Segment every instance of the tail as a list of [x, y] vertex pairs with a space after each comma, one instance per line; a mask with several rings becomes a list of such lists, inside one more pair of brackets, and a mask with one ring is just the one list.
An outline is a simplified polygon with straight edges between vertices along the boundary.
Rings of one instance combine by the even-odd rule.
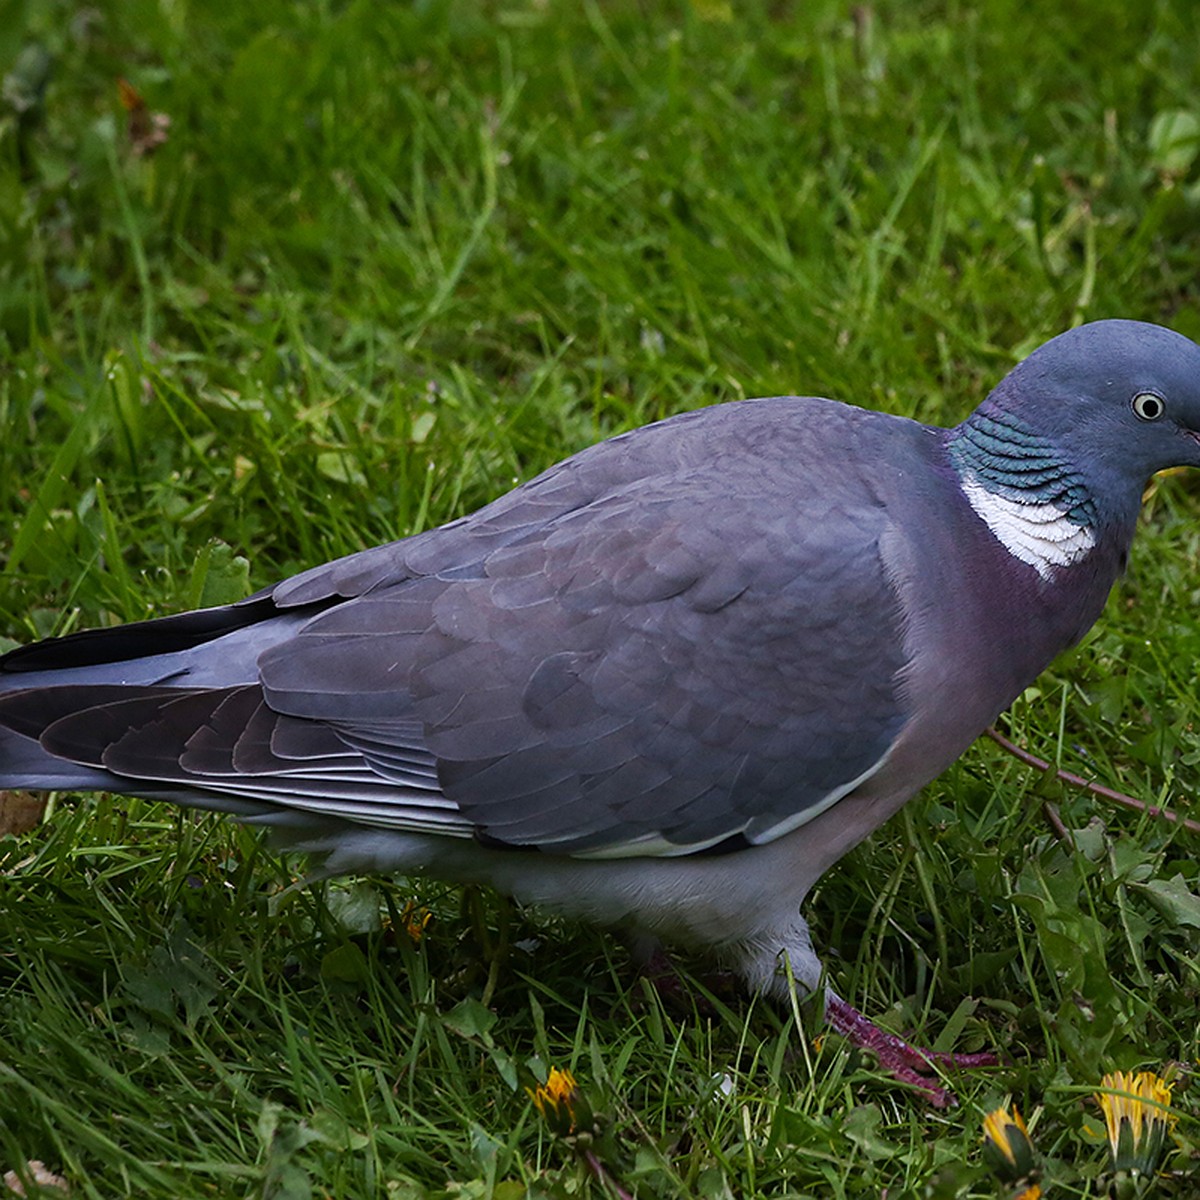
[[325, 602], [281, 610], [261, 595], [227, 609], [208, 610], [36, 644], [0, 658], [0, 789], [109, 791], [224, 813], [274, 830], [278, 841], [337, 856], [339, 862], [388, 863], [397, 869], [428, 861], [427, 847], [443, 839], [470, 841], [474, 826], [441, 791], [435, 760], [413, 718], [384, 721], [384, 737], [337, 728], [335, 724], [280, 712], [269, 704], [258, 673], [261, 655], [293, 636]]
[[168, 781], [140, 780], [106, 769], [100, 760], [78, 762], [43, 746], [34, 716], [49, 704], [85, 710], [98, 692], [140, 694], [153, 689], [199, 689], [237, 686], [255, 678], [257, 656], [268, 646], [285, 637], [311, 614], [303, 610], [281, 614], [264, 593], [237, 604], [108, 629], [90, 630], [17, 648], [0, 658], [0, 705], [8, 709], [9, 719], [0, 722], [0, 789], [40, 791], [109, 791], [220, 811], [250, 821], [267, 819], [286, 824], [277, 807], [248, 799], [209, 794]]

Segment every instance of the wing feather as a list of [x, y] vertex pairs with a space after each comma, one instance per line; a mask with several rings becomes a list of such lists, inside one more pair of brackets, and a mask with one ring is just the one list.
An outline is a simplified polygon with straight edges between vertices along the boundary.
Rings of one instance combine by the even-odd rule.
[[[769, 840], [820, 810], [880, 767], [908, 717], [902, 683], [907, 657], [904, 622], [880, 547], [895, 527], [870, 474], [873, 454], [921, 458], [909, 433], [890, 451], [880, 441], [899, 424], [816, 401], [767, 401], [707, 410], [611, 440], [564, 463], [467, 519], [308, 571], [230, 609], [171, 619], [144, 641], [161, 658], [139, 674], [114, 661], [138, 642], [137, 629], [4, 659], [0, 670], [39, 671], [34, 689], [0, 694], [0, 722], [57, 755], [161, 794], [172, 788], [227, 806], [247, 802], [406, 830], [434, 832], [575, 854], [680, 854], [735, 837]], [[225, 644], [238, 648], [229, 668], [220, 667]]]

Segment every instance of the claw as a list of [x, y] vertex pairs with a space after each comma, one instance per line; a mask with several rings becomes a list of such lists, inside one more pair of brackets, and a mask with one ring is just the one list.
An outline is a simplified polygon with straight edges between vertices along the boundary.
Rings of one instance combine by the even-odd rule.
[[938, 1067], [968, 1069], [998, 1065], [998, 1056], [989, 1052], [963, 1054], [942, 1052], [914, 1046], [899, 1037], [880, 1028], [841, 998], [835, 995], [827, 999], [826, 1020], [829, 1027], [859, 1047], [870, 1051], [877, 1059], [881, 1067], [899, 1081], [909, 1085], [918, 1091], [936, 1108], [948, 1108], [958, 1104], [954, 1094], [935, 1079], [935, 1072]]

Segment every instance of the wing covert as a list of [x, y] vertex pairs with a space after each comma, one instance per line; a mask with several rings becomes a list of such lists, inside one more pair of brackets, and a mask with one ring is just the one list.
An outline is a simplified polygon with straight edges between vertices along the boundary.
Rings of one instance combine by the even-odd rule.
[[902, 621], [879, 551], [887, 514], [860, 497], [780, 496], [771, 478], [757, 488], [744, 479], [731, 497], [708, 470], [612, 494], [483, 554], [477, 572], [435, 575], [379, 589], [315, 617], [297, 636], [268, 650], [259, 663], [267, 701], [283, 714], [334, 724], [347, 737], [368, 714], [416, 718], [446, 797], [492, 841], [571, 853], [686, 853], [738, 835], [766, 841], [829, 803], [880, 765], [906, 718], [899, 682], [905, 661]]

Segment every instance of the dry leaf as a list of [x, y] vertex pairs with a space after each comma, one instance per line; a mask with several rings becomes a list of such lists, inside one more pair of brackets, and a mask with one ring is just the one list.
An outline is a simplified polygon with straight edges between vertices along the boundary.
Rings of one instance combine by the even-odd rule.
[[118, 78], [119, 101], [128, 113], [128, 128], [132, 153], [137, 157], [148, 154], [167, 141], [171, 120], [167, 114], [151, 112], [139, 91], [126, 79]]
[[[65, 1194], [69, 1193], [69, 1185], [65, 1179], [49, 1171], [40, 1160], [30, 1160], [26, 1165], [26, 1173], [40, 1189], [53, 1188]], [[15, 1171], [9, 1171], [3, 1177], [2, 1184], [7, 1193], [17, 1197], [25, 1197], [27, 1194], [21, 1181]]]
[[46, 799], [44, 795], [23, 791], [8, 791], [0, 790], [0, 836], [21, 834], [37, 826], [40, 822], [46, 806]]

